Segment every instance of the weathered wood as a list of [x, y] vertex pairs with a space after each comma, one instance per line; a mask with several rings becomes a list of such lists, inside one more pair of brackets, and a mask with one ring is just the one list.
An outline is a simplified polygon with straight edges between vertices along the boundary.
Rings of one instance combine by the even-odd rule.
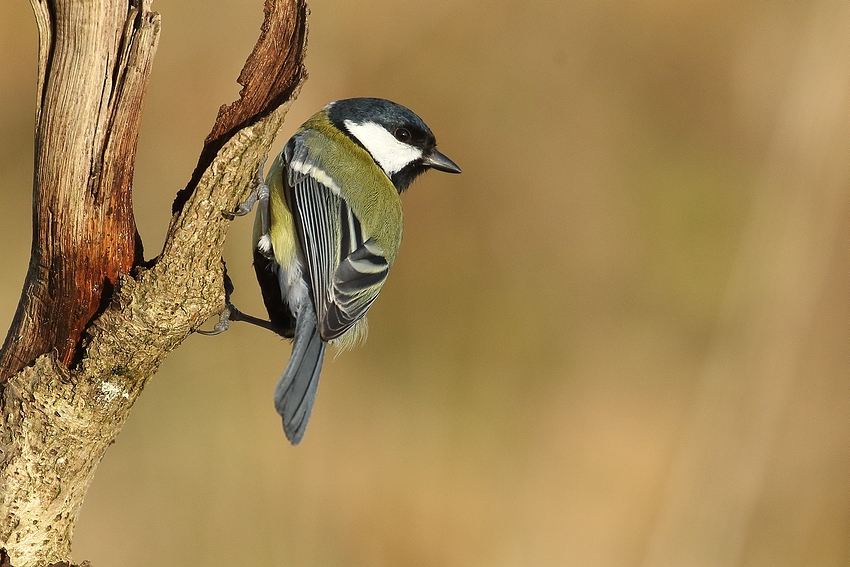
[[7, 379], [43, 353], [54, 352], [61, 363], [68, 367], [81, 356], [79, 347], [84, 330], [111, 294], [120, 273], [127, 273], [141, 258], [141, 246], [136, 229], [131, 202], [131, 181], [142, 107], [159, 32], [159, 17], [135, 5], [113, 0], [90, 2], [32, 0], [40, 32], [39, 65], [39, 95], [35, 141], [35, 162], [33, 212], [33, 241], [30, 264], [16, 313], [0, 355], [0, 382]]
[[260, 36], [237, 81], [244, 87], [240, 90], [240, 98], [234, 103], [220, 107], [216, 121], [210, 133], [206, 138], [195, 170], [186, 188], [179, 192], [172, 207], [172, 212], [176, 214], [180, 210], [200, 177], [216, 153], [234, 132], [265, 116], [280, 105], [294, 98], [294, 90], [308, 77], [303, 62], [307, 39], [307, 17], [309, 13], [306, 1], [283, 2], [278, 0], [265, 0], [264, 9], [266, 16], [261, 27]]

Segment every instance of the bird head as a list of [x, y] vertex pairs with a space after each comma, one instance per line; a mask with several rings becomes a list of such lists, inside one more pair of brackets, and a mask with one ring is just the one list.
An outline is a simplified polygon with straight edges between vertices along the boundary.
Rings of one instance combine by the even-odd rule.
[[328, 116], [332, 123], [364, 148], [392, 181], [400, 194], [421, 174], [430, 169], [451, 173], [460, 173], [461, 169], [449, 158], [437, 150], [435, 137], [423, 120], [406, 107], [387, 100], [374, 98], [354, 98], [336, 101], [328, 105]]

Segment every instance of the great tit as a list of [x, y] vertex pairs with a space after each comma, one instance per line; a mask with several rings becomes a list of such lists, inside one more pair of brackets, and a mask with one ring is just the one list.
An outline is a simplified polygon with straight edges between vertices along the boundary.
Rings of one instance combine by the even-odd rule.
[[430, 168], [449, 173], [461, 173], [460, 167], [436, 149], [435, 136], [421, 118], [404, 106], [379, 98], [353, 98], [332, 102], [307, 120], [292, 137], [274, 161], [254, 200], [259, 200], [253, 232], [254, 266], [270, 321], [263, 325], [294, 341], [291, 357], [275, 390], [274, 399], [286, 436], [294, 446], [302, 440], [314, 401], [327, 343], [346, 349], [366, 338], [366, 313], [375, 300], [398, 253], [402, 237], [403, 214], [399, 195], [421, 174]]

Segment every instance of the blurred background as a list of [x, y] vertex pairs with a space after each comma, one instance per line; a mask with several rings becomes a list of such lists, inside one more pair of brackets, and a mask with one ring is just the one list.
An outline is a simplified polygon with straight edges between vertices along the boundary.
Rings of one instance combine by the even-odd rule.
[[[272, 404], [272, 390], [289, 356], [289, 345], [265, 331], [240, 324], [218, 337], [193, 336], [167, 359], [99, 468], [77, 523], [73, 555], [98, 567], [267, 565], [328, 566], [839, 566], [850, 561], [850, 433], [848, 251], [850, 216], [850, 13], [844, 1], [447, 2], [312, 0], [307, 64], [310, 75], [274, 150], [309, 116], [328, 101], [351, 96], [382, 96], [410, 106], [433, 128], [442, 150], [464, 169], [459, 177], [430, 172], [404, 195], [406, 231], [400, 257], [370, 316], [371, 335], [366, 346], [327, 361], [310, 427], [297, 449], [287, 444]], [[237, 76], [256, 39], [263, 14], [260, 0], [155, 1], [163, 26], [140, 137], [134, 189], [137, 219], [149, 259], [162, 245], [174, 194], [187, 182], [219, 106], [237, 99]], [[37, 31], [27, 1], [0, 2], [0, 327], [9, 328], [29, 258]], [[264, 312], [250, 264], [250, 219], [233, 222], [225, 254], [242, 310]]]

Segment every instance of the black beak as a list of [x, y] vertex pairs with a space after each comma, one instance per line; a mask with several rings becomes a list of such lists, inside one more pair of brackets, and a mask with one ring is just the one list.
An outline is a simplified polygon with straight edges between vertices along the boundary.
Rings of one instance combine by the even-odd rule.
[[428, 166], [439, 171], [458, 174], [461, 173], [461, 169], [449, 158], [435, 149], [431, 154], [424, 157], [423, 163]]

